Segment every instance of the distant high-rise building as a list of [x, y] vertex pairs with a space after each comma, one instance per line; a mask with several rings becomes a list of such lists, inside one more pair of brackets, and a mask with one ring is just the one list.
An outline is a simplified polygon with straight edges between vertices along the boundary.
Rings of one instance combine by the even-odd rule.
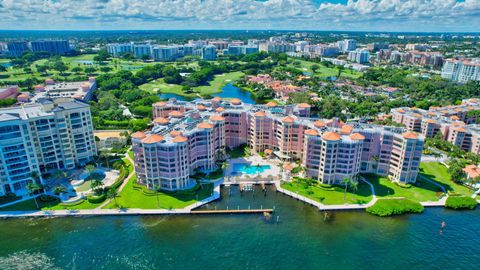
[[216, 51], [216, 47], [212, 45], [209, 45], [202, 48], [202, 58], [203, 60], [212, 61], [216, 60], [217, 55]]
[[33, 52], [47, 52], [56, 55], [64, 55], [70, 52], [71, 50], [69, 42], [66, 40], [41, 40], [37, 41], [32, 41], [31, 43], [31, 47]]
[[133, 45], [129, 43], [122, 44], [116, 43], [112, 44], [107, 44], [106, 48], [108, 53], [112, 55], [114, 57], [120, 57], [126, 53], [133, 53]]
[[369, 61], [370, 56], [369, 51], [363, 50], [357, 50], [353, 51], [350, 51], [348, 55], [348, 60], [354, 62], [360, 63], [361, 64], [368, 63]]
[[11, 56], [18, 57], [22, 55], [24, 53], [28, 51], [28, 43], [26, 42], [8, 42], [7, 45], [8, 54]]
[[242, 54], [242, 47], [244, 46], [229, 45], [228, 50], [228, 54], [230, 55], [234, 55], [238, 56], [238, 55]]
[[444, 63], [441, 74], [442, 78], [462, 83], [465, 83], [469, 81], [480, 81], [480, 59], [474, 59], [470, 60], [448, 60]]
[[133, 54], [135, 58], [139, 58], [140, 59], [144, 57], [145, 55], [149, 57], [150, 58], [152, 58], [152, 46], [150, 45], [134, 45], [133, 48]]
[[352, 39], [344, 39], [346, 40], [336, 42], [338, 47], [339, 47], [340, 51], [345, 52], [347, 52], [352, 51], [356, 49], [356, 40]]
[[389, 47], [389, 43], [387, 42], [375, 42], [367, 45], [367, 50], [371, 51], [376, 52], [380, 50], [388, 49]]
[[183, 50], [183, 47], [175, 46], [163, 46], [161, 47], [155, 47], [153, 50], [153, 56], [155, 61], [174, 61], [178, 58], [182, 56], [183, 56], [181, 52]]

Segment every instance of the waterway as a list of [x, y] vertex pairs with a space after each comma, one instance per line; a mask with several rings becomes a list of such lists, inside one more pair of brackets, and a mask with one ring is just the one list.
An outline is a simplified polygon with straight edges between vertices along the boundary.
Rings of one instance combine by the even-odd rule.
[[[33, 219], [0, 220], [0, 269], [16, 269], [18, 265], [40, 265], [40, 269], [288, 269], [478, 269], [480, 261], [480, 238], [478, 234], [480, 227], [480, 211], [453, 211], [440, 208], [428, 209], [422, 214], [388, 218], [379, 218], [360, 211], [337, 212], [326, 215], [315, 208], [276, 192], [269, 186], [266, 194], [257, 186], [253, 191], [239, 192], [238, 187], [222, 187], [222, 199], [204, 208], [210, 209], [261, 208], [275, 208], [274, 215], [269, 218], [262, 215], [180, 216], [151, 216]], [[441, 235], [439, 232], [441, 221], [446, 221], [446, 227]]]
[[[227, 84], [222, 88], [222, 92], [215, 94], [213, 94], [213, 96], [217, 96], [223, 98], [239, 98], [243, 103], [248, 104], [255, 104], [256, 102], [251, 93], [247, 91], [241, 89], [231, 84]], [[163, 93], [158, 96], [162, 99], [166, 99], [175, 98], [182, 101], [188, 101], [192, 99], [182, 96], [170, 93]]]

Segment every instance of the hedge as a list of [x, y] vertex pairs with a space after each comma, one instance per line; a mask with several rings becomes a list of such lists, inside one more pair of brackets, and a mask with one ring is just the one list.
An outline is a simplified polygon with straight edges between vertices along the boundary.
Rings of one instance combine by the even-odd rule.
[[394, 199], [379, 199], [374, 205], [367, 208], [366, 211], [371, 214], [383, 217], [388, 216], [395, 215], [399, 215], [409, 213], [423, 213], [424, 207], [420, 203], [412, 201], [407, 199], [401, 198], [396, 198]]
[[445, 207], [458, 210], [459, 209], [475, 209], [477, 206], [477, 201], [474, 199], [470, 197], [464, 196], [449, 196], [446, 201], [445, 206]]
[[106, 194], [102, 194], [98, 196], [91, 195], [87, 196], [88, 203], [89, 202], [95, 204], [100, 203], [106, 200]]

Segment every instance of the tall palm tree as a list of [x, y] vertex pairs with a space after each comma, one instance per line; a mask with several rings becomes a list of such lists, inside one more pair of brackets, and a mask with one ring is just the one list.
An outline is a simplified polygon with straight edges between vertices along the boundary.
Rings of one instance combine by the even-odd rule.
[[114, 189], [110, 188], [107, 193], [107, 198], [115, 200], [114, 201], [116, 206], [118, 206], [118, 204], [116, 200], [116, 199], [118, 196], [118, 192]]
[[85, 167], [85, 172], [86, 170], [90, 177], [92, 174], [96, 169], [96, 167], [94, 165], [90, 164], [86, 166]]
[[343, 183], [345, 187], [344, 192], [344, 204], [346, 201], [346, 193], [349, 185], [351, 181], [350, 178], [346, 177], [342, 180], [342, 184]]
[[[35, 182], [29, 182], [26, 187], [30, 196], [32, 196], [38, 191], [42, 189], [42, 186], [39, 184]], [[36, 199], [36, 197], [33, 198], [37, 209], [39, 209], [39, 205]]]
[[355, 194], [356, 191], [357, 193], [359, 183], [357, 182], [359, 181], [352, 181], [350, 182], [350, 186]]

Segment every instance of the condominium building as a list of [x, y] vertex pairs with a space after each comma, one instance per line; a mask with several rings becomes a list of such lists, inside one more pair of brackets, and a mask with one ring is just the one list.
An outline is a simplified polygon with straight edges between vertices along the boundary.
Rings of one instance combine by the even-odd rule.
[[360, 63], [361, 64], [368, 63], [370, 58], [370, 54], [369, 51], [363, 50], [358, 50], [354, 51], [350, 51], [348, 54], [348, 60], [354, 62]]
[[72, 99], [78, 100], [86, 102], [92, 100], [94, 91], [96, 90], [96, 81], [95, 77], [90, 77], [87, 81], [67, 82], [56, 82], [51, 79], [46, 79], [44, 84], [41, 84], [34, 86], [35, 92], [30, 101], [35, 102], [41, 101], [45, 99], [52, 99], [57, 102], [61, 102], [68, 101]]
[[216, 60], [217, 56], [217, 51], [216, 53], [217, 48], [213, 45], [209, 45], [204, 47], [203, 46], [201, 56], [203, 60], [209, 61], [213, 61]]
[[357, 46], [356, 44], [356, 40], [352, 39], [345, 39], [345, 40], [337, 42], [337, 46], [341, 52], [347, 52], [351, 51], [356, 50]]
[[466, 151], [469, 151], [476, 154], [480, 154], [480, 125], [478, 124], [480, 116], [480, 103], [478, 99], [469, 99], [463, 100], [461, 105], [453, 105], [442, 107], [432, 107], [428, 110], [424, 110], [416, 108], [396, 108], [391, 111], [393, 121], [404, 125], [409, 130], [418, 132], [428, 138], [436, 137], [439, 133], [443, 139], [457, 146]]
[[22, 56], [23, 54], [29, 50], [27, 42], [19, 41], [15, 41], [17, 42], [8, 42], [7, 45], [8, 54], [11, 56], [16, 57]]
[[141, 59], [145, 57], [148, 57], [148, 59], [152, 58], [152, 46], [147, 44], [148, 45], [134, 45], [133, 48], [133, 54], [135, 58]]
[[0, 196], [10, 192], [22, 195], [26, 193], [26, 185], [33, 180], [34, 173], [40, 177], [39, 181], [46, 184], [40, 175], [55, 169], [67, 170], [79, 165], [83, 165], [92, 159], [97, 154], [93, 132], [93, 128], [89, 105], [79, 101], [70, 101], [57, 104], [51, 101], [45, 101], [41, 104], [29, 104], [18, 107], [4, 108], [0, 110]]
[[391, 177], [392, 181], [407, 183], [415, 182], [423, 146], [423, 136], [400, 128], [386, 127], [354, 123], [346, 124], [337, 119], [323, 120], [310, 118], [310, 106], [306, 104], [280, 106], [273, 101], [263, 105], [255, 105], [243, 104], [238, 98], [227, 101], [217, 97], [210, 100], [197, 100], [190, 102], [172, 100], [168, 102], [156, 102], [153, 107], [153, 128], [149, 131], [135, 133], [132, 137], [135, 165], [139, 182], [150, 188], [158, 187], [163, 189], [174, 190], [190, 187], [193, 183], [189, 176], [197, 170], [209, 171], [216, 168], [216, 161], [225, 154], [225, 149], [247, 144], [255, 152], [272, 152], [281, 160], [301, 160], [308, 176], [317, 179], [323, 183], [340, 184], [345, 177], [356, 178], [359, 173], [375, 173]]
[[107, 52], [114, 57], [120, 57], [126, 53], [133, 53], [133, 44], [131, 43], [126, 43], [122, 44], [118, 43], [114, 43], [112, 44], [107, 44], [106, 47]]
[[446, 79], [454, 81], [461, 83], [465, 83], [469, 81], [480, 81], [480, 59], [474, 59], [470, 60], [447, 60], [444, 64], [442, 70], [441, 76]]
[[64, 55], [70, 52], [71, 48], [69, 42], [66, 40], [40, 40], [36, 41], [32, 41], [31, 44], [31, 48], [33, 52], [46, 52], [57, 55]]

